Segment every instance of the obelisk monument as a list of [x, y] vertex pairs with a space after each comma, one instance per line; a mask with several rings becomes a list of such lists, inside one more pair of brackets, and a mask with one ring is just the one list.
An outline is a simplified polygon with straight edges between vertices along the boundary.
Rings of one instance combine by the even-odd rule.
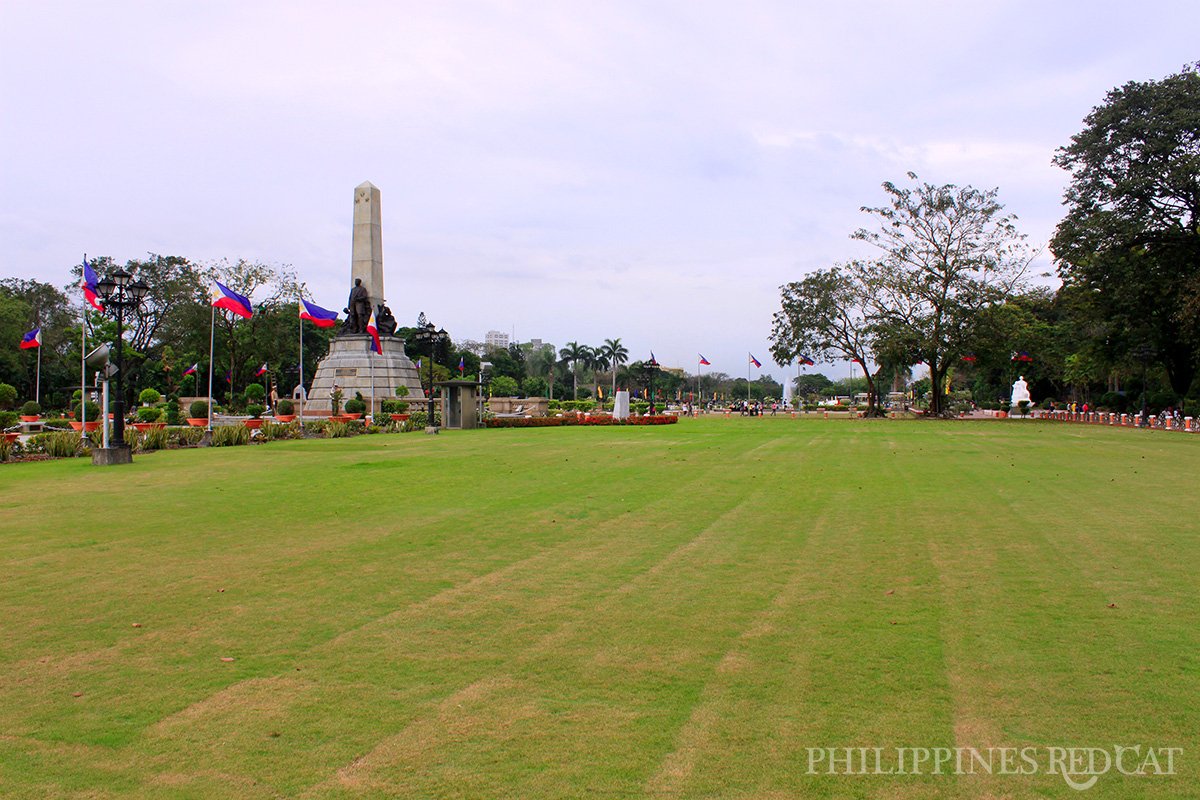
[[330, 395], [335, 385], [342, 391], [344, 401], [360, 393], [368, 403], [373, 398], [372, 413], [380, 411], [381, 400], [393, 397], [396, 386], [405, 385], [413, 402], [418, 402], [424, 391], [415, 366], [405, 353], [404, 340], [396, 336], [381, 323], [386, 320], [394, 321], [382, 307], [385, 302], [380, 204], [380, 190], [368, 181], [354, 189], [352, 256], [350, 286], [359, 278], [370, 295], [370, 311], [385, 312], [378, 317], [381, 353], [374, 353], [372, 337], [362, 330], [348, 330], [346, 325], [331, 342], [328, 354], [319, 363], [309, 390], [306, 412], [319, 415], [330, 411]]
[[366, 181], [354, 189], [351, 284], [361, 278], [370, 295], [372, 310], [385, 301], [381, 221], [380, 190], [370, 182]]

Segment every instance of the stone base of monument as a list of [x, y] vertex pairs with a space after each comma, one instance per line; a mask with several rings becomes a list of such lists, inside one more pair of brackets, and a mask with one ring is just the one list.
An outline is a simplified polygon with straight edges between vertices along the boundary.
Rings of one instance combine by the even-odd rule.
[[343, 334], [332, 340], [328, 354], [318, 365], [305, 406], [306, 411], [331, 412], [330, 394], [335, 383], [343, 392], [343, 404], [359, 392], [369, 405], [373, 390], [375, 404], [370, 413], [382, 413], [381, 404], [384, 399], [395, 398], [395, 388], [401, 384], [408, 387], [410, 397], [424, 397], [416, 367], [405, 353], [403, 340], [395, 337], [381, 337], [382, 354], [375, 354], [371, 348], [372, 338], [366, 334]]
[[99, 466], [126, 464], [132, 464], [132, 449], [128, 447], [98, 447], [92, 449], [92, 464]]

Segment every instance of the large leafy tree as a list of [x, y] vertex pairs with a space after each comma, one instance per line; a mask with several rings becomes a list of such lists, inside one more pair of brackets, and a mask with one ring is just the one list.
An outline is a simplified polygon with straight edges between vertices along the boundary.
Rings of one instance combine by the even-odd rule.
[[570, 341], [559, 351], [559, 357], [562, 362], [568, 364], [570, 368], [573, 382], [573, 399], [578, 400], [578, 369], [581, 363], [586, 363], [590, 355], [590, 348], [575, 341]]
[[868, 315], [871, 299], [866, 285], [858, 271], [840, 266], [831, 269], [814, 272], [798, 282], [792, 282], [781, 287], [781, 310], [774, 315], [771, 337], [771, 352], [776, 362], [781, 366], [803, 357], [824, 361], [843, 359], [859, 364], [867, 382], [868, 414], [877, 412], [877, 393], [873, 378], [867, 365], [872, 358], [873, 332]]
[[1064, 281], [1081, 287], [1113, 323], [1114, 335], [1127, 352], [1147, 347], [1164, 366], [1175, 394], [1184, 395], [1196, 377], [1200, 347], [1200, 67], [1199, 62], [1159, 81], [1131, 82], [1109, 92], [1104, 102], [1085, 117], [1085, 127], [1055, 156], [1055, 163], [1071, 172], [1071, 182], [1064, 196], [1068, 210], [1050, 243]]
[[[883, 255], [854, 265], [864, 284], [870, 308], [865, 312], [889, 351], [908, 350], [914, 359], [928, 365], [933, 386], [940, 387], [946, 370], [962, 356], [973, 321], [980, 310], [1004, 300], [1022, 286], [1032, 255], [1012, 216], [1004, 213], [996, 190], [921, 183], [906, 189], [887, 181], [882, 185], [889, 198], [886, 206], [862, 208], [874, 218], [874, 228], [860, 228], [852, 237], [877, 247]], [[937, 415], [944, 412], [942, 392], [931, 394], [930, 413]], [[917, 175], [909, 173], [910, 180], [917, 181]]]

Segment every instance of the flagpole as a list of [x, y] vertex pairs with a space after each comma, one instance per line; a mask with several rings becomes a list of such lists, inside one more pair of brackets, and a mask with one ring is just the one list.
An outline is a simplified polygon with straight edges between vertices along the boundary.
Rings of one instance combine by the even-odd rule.
[[208, 414], [207, 429], [211, 434], [212, 428], [213, 406], [213, 375], [215, 328], [215, 306], [211, 306], [210, 337], [210, 351], [208, 385]]
[[[86, 301], [83, 310], [83, 317], [81, 325], [81, 402], [80, 415], [81, 423], [86, 422], [86, 324], [87, 306]], [[86, 440], [86, 425], [80, 428], [82, 438]]]
[[35, 384], [35, 402], [40, 403], [40, 372], [41, 352], [42, 348], [39, 342], [38, 351]]
[[[300, 425], [303, 430], [305, 407], [305, 403], [306, 393], [304, 387], [303, 358], [303, 318], [298, 318], [299, 330], [299, 377], [300, 399]], [[302, 302], [302, 298], [298, 298], [298, 305]]]
[[371, 405], [368, 424], [374, 424], [375, 408], [375, 397], [374, 368], [373, 370], [375, 351], [372, 346], [369, 358], [370, 403]]

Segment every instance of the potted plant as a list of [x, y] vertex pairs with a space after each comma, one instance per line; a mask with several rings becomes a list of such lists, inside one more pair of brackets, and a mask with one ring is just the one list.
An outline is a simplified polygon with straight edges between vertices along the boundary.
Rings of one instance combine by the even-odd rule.
[[145, 388], [139, 395], [139, 400], [143, 406], [153, 406], [161, 402], [162, 396], [158, 391], [152, 388]]
[[162, 409], [145, 406], [137, 409], [137, 422], [133, 423], [134, 427], [140, 431], [146, 431], [155, 428], [165, 427], [165, 423], [160, 421], [163, 415]]
[[359, 396], [345, 401], [345, 416], [352, 420], [360, 419], [366, 411], [366, 404]]
[[296, 417], [294, 410], [294, 404], [292, 400], [284, 398], [278, 401], [275, 417], [276, 421], [287, 423], [294, 421]]
[[1025, 417], [1029, 414], [1030, 401], [1026, 400], [1019, 400], [1018, 403], [1018, 409], [1020, 417]]
[[88, 432], [96, 430], [101, 424], [99, 420], [100, 410], [99, 406], [95, 403], [90, 401], [86, 401], [80, 404], [77, 404], [74, 413], [75, 419], [71, 421], [71, 425], [74, 430]]
[[37, 422], [40, 417], [40, 413], [41, 409], [40, 404], [32, 400], [27, 402], [22, 406], [20, 418], [22, 422]]
[[411, 417], [407, 412], [410, 404], [404, 399], [410, 394], [407, 385], [401, 384], [395, 388], [395, 394], [400, 400], [391, 402], [395, 413], [391, 413], [391, 420], [399, 422], [406, 421]]
[[189, 407], [189, 417], [186, 419], [189, 425], [195, 427], [208, 427], [209, 403], [205, 400], [196, 400], [191, 403]]
[[252, 417], [244, 421], [244, 425], [248, 428], [253, 429], [257, 429], [261, 427], [262, 423], [261, 416], [266, 408], [261, 404], [252, 404], [247, 405], [246, 412]]

